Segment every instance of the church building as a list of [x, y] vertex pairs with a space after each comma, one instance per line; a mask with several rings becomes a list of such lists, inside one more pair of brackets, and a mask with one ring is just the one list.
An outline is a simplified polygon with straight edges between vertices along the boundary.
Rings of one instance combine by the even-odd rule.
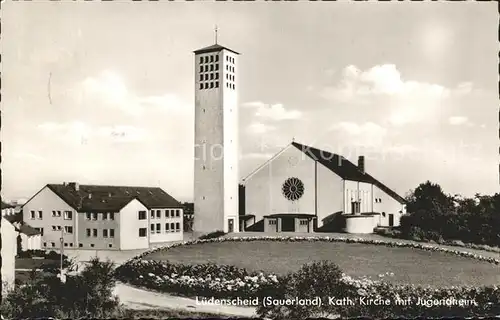
[[292, 142], [269, 160], [246, 177], [240, 186], [240, 231], [291, 232], [342, 231], [350, 233], [372, 233], [376, 227], [384, 227], [399, 226], [400, 218], [406, 211], [404, 199], [381, 182], [366, 172], [364, 156], [360, 156], [356, 165], [339, 155], [294, 142]]

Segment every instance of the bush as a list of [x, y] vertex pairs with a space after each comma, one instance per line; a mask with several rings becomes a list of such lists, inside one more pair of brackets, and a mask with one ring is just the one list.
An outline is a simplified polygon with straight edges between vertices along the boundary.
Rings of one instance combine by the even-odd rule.
[[199, 239], [199, 240], [203, 240], [215, 238], [218, 238], [226, 234], [225, 232], [219, 230], [219, 231], [212, 232], [205, 235], [202, 235]]
[[1, 305], [2, 315], [7, 318], [82, 318], [103, 318], [111, 316], [118, 311], [119, 300], [111, 294], [115, 283], [113, 276], [113, 265], [110, 261], [104, 262], [95, 259], [77, 276], [67, 276], [66, 282], [62, 283], [55, 274], [43, 274], [33, 272], [25, 285], [17, 287], [4, 298]]
[[[298, 271], [280, 279], [281, 283], [276, 291], [271, 293], [270, 297], [275, 301], [302, 299], [311, 303], [302, 304], [283, 305], [283, 303], [277, 303], [261, 304], [257, 311], [259, 317], [281, 320], [290, 319], [304, 319], [310, 317], [315, 317], [333, 315], [339, 314], [341, 307], [328, 304], [328, 297], [343, 297], [350, 286], [342, 281], [342, 273], [338, 266], [331, 262], [326, 261], [322, 261], [305, 265]], [[312, 304], [313, 301], [317, 301], [316, 304]]]

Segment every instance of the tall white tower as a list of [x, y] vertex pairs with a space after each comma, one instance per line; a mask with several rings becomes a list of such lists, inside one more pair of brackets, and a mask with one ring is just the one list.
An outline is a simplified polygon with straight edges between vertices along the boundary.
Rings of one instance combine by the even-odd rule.
[[194, 51], [195, 57], [195, 141], [194, 182], [194, 220], [193, 231], [197, 234], [203, 234], [216, 231], [233, 232], [239, 232], [238, 209], [238, 183], [239, 179], [238, 160], [238, 69], [237, 60], [239, 53], [216, 44], [205, 48]]

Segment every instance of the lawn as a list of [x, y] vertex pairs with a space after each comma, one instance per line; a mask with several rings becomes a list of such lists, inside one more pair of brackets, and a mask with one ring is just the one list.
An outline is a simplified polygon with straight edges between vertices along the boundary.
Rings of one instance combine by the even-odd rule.
[[433, 252], [409, 248], [398, 248], [375, 245], [349, 243], [315, 242], [296, 242], [292, 243], [268, 241], [254, 241], [250, 242], [235, 242], [207, 243], [176, 247], [166, 251], [152, 253], [144, 258], [152, 260], [167, 260], [174, 263], [190, 264], [211, 263], [232, 265], [255, 271], [261, 270], [267, 273], [273, 273], [284, 274], [298, 270], [303, 264], [318, 260], [329, 260], [335, 262], [347, 274], [356, 277], [368, 276], [373, 279], [381, 279], [379, 275], [388, 272], [393, 272], [394, 276], [386, 276], [382, 279], [395, 283], [400, 283], [439, 286], [487, 285], [500, 284], [500, 266], [464, 257], [460, 257], [449, 253]]

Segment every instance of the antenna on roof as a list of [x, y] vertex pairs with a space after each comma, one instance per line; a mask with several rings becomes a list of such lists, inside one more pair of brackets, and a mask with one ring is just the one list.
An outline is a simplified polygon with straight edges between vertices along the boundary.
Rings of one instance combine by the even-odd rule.
[[215, 27], [215, 44], [217, 44], [218, 28], [216, 24]]

